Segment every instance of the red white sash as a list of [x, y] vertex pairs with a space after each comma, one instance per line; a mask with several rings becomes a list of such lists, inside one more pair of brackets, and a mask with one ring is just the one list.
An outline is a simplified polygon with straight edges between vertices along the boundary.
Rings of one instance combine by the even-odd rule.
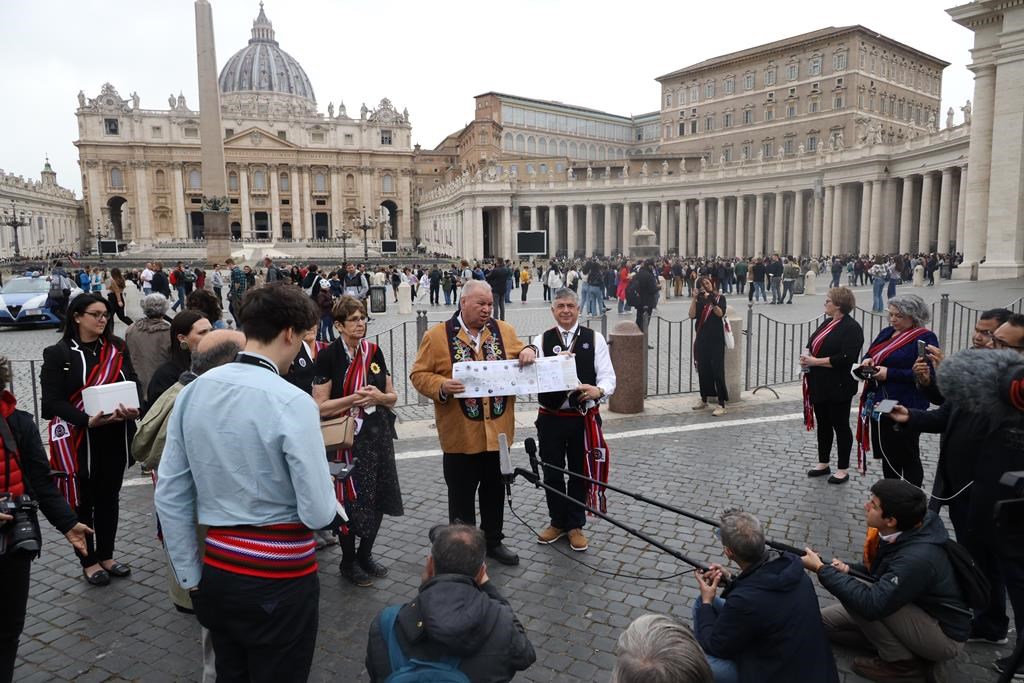
[[[53, 470], [66, 473], [67, 477], [57, 478], [56, 485], [73, 509], [79, 504], [78, 453], [84, 438], [88, 449], [88, 428], [80, 428], [58, 417], [53, 417], [48, 426], [51, 466]], [[99, 386], [119, 380], [123, 362], [123, 354], [113, 343], [102, 341], [98, 362], [89, 374], [84, 385], [74, 392], [69, 398], [69, 402], [78, 410], [85, 410], [81, 392], [87, 387]], [[91, 452], [86, 455], [91, 458]]]
[[[873, 361], [876, 367], [881, 366], [888, 357], [901, 348], [916, 341], [930, 331], [925, 327], [916, 327], [896, 334], [888, 339], [879, 342], [870, 347], [867, 354]], [[857, 428], [856, 433], [858, 468], [862, 473], [866, 473], [866, 455], [870, 450], [870, 416], [865, 409], [869, 387], [876, 386], [877, 382], [870, 380], [864, 382], [864, 386], [859, 403]]]
[[[820, 350], [826, 337], [838, 326], [844, 316], [840, 316], [821, 327], [815, 332], [809, 345], [810, 356], [816, 357]], [[815, 426], [813, 408], [810, 402], [809, 394], [808, 373], [806, 371], [802, 376], [802, 388], [804, 420], [806, 431], [812, 431]]]
[[[362, 339], [358, 344], [354, 355], [346, 371], [343, 381], [343, 396], [349, 396], [365, 386], [370, 373], [370, 365], [376, 353], [378, 346], [366, 339]], [[335, 481], [335, 489], [337, 500], [343, 504], [355, 501], [357, 497], [357, 483], [353, 474], [343, 481]], [[351, 465], [353, 461], [354, 444], [352, 448], [339, 450], [335, 460]], [[366, 414], [362, 408], [354, 406], [349, 412], [356, 421], [356, 435], [359, 429]], [[347, 532], [347, 527], [343, 526], [343, 532]], [[344, 345], [343, 341], [339, 340], [337, 343]]]

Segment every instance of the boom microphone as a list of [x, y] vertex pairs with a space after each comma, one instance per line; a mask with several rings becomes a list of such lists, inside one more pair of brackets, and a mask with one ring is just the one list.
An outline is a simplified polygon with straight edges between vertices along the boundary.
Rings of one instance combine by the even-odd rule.
[[1024, 356], [1013, 350], [996, 350], [968, 349], [951, 355], [940, 364], [937, 371], [938, 386], [943, 395], [961, 408], [976, 413], [985, 413], [998, 418], [1009, 418], [1017, 414], [1011, 399], [1011, 382], [1024, 372]]
[[501, 433], [498, 435], [499, 451], [499, 469], [505, 484], [508, 499], [511, 500], [511, 484], [514, 478], [514, 471], [512, 466], [510, 457], [508, 439], [506, 434]]
[[531, 469], [535, 477], [540, 477], [539, 470], [539, 465], [537, 455], [537, 447], [536, 442], [531, 436], [524, 441], [525, 449], [528, 455]]

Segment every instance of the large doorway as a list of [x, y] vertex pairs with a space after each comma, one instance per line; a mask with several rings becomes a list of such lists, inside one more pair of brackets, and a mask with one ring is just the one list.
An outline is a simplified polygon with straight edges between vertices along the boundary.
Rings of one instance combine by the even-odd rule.
[[255, 239], [269, 239], [270, 237], [268, 212], [258, 211], [254, 213], [254, 223]]
[[381, 208], [386, 209], [387, 215], [387, 226], [382, 225], [380, 235], [381, 239], [398, 239], [398, 207], [392, 200], [386, 200], [380, 203]]
[[190, 214], [190, 238], [194, 240], [200, 240], [205, 238], [204, 219], [202, 211], [192, 211]]
[[235, 240], [242, 240], [242, 233], [241, 226], [240, 222], [235, 221], [230, 224], [230, 230], [231, 238]]
[[492, 239], [493, 213], [487, 209], [482, 212], [483, 224], [481, 228], [483, 232], [483, 255], [488, 257], [493, 255], [493, 245], [497, 243], [496, 236]]
[[110, 222], [112, 226], [112, 234], [106, 236], [117, 240], [120, 242], [124, 240], [123, 217], [123, 206], [126, 202], [125, 197], [115, 196], [108, 200], [108, 207]]
[[323, 212], [318, 212], [314, 214], [315, 239], [320, 240], [325, 240], [329, 238], [329, 218], [327, 213]]
[[292, 223], [285, 221], [287, 222], [283, 222], [281, 227], [282, 239], [291, 241], [292, 237]]

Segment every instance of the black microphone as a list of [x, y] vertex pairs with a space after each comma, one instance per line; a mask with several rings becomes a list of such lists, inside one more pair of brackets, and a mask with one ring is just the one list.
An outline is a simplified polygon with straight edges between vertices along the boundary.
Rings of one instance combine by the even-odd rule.
[[539, 469], [539, 465], [537, 455], [537, 445], [535, 439], [529, 437], [524, 441], [525, 449], [529, 457], [530, 466], [533, 473], [538, 479], [540, 478]]
[[514, 471], [512, 466], [510, 457], [508, 439], [506, 434], [502, 433], [498, 435], [499, 449], [499, 468], [505, 484], [508, 499], [511, 500], [511, 484], [514, 479]]

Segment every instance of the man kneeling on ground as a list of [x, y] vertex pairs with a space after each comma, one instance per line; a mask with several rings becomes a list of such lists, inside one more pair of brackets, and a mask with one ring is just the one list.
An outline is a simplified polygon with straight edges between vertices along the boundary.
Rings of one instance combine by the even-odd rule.
[[[716, 683], [791, 683], [798, 680], [819, 683], [838, 683], [838, 676], [832, 652], [819, 617], [819, 607], [812, 583], [795, 555], [767, 550], [761, 523], [750, 513], [732, 510], [722, 514], [719, 532], [725, 555], [739, 565], [741, 572], [733, 577], [718, 564], [711, 565], [709, 571], [698, 575], [700, 598], [694, 609], [694, 632], [710, 663]], [[714, 596], [723, 578], [729, 582], [720, 599]]]
[[[877, 650], [877, 657], [855, 657], [852, 668], [857, 674], [876, 681], [930, 676], [935, 665], [955, 658], [961, 651], [969, 633], [971, 618], [945, 548], [948, 535], [940, 517], [928, 510], [925, 493], [902, 479], [884, 479], [872, 485], [870, 498], [864, 506], [869, 529], [875, 529], [865, 546], [865, 563], [849, 565], [835, 558], [828, 566], [810, 548], [803, 558], [804, 567], [817, 573], [820, 584], [838, 598], [841, 604], [829, 606], [822, 610], [822, 619], [830, 639], [836, 643]], [[877, 582], [867, 583], [849, 575], [850, 569], [876, 577]]]
[[456, 524], [431, 530], [432, 545], [417, 598], [405, 605], [396, 605], [386, 608], [371, 623], [367, 649], [366, 666], [371, 682], [383, 681], [396, 671], [420, 671], [426, 667], [440, 672], [458, 670], [472, 681], [510, 681], [517, 671], [524, 671], [535, 662], [536, 655], [522, 625], [507, 602], [489, 580], [484, 562], [486, 545], [483, 532], [472, 526]]

